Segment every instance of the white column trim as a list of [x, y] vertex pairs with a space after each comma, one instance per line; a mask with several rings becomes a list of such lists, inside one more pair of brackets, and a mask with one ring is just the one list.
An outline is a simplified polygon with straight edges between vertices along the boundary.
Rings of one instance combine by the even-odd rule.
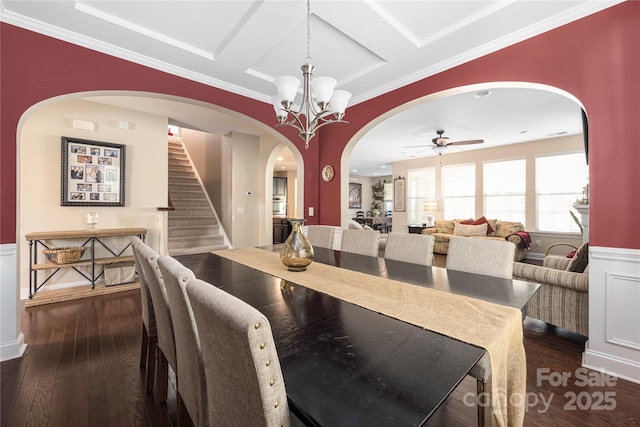
[[21, 357], [24, 353], [26, 346], [23, 333], [19, 331], [20, 326], [19, 321], [19, 309], [20, 305], [18, 293], [17, 268], [17, 244], [0, 244], [0, 299], [2, 302], [2, 309], [0, 312], [0, 361], [8, 360]]
[[582, 362], [584, 367], [608, 373], [627, 380], [640, 384], [640, 323], [639, 319], [640, 305], [640, 250], [590, 246], [589, 273], [589, 338]]

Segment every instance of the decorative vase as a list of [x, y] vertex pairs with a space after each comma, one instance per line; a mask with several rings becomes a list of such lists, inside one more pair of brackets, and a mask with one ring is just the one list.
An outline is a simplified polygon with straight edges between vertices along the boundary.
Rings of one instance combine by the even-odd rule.
[[292, 226], [292, 231], [282, 247], [280, 255], [281, 262], [288, 267], [288, 270], [296, 272], [301, 271], [305, 271], [308, 265], [313, 261], [314, 253], [312, 246], [304, 235], [302, 228], [305, 219], [288, 219]]

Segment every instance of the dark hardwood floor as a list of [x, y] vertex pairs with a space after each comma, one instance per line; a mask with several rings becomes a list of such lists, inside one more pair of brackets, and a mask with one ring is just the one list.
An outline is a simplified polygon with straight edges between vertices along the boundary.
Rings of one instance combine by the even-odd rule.
[[[22, 358], [1, 363], [1, 426], [168, 426], [176, 423], [175, 381], [172, 377], [167, 405], [160, 404], [154, 395], [145, 393], [143, 372], [139, 367], [141, 332], [139, 290], [29, 308], [22, 312], [22, 328], [28, 347]], [[527, 354], [527, 399], [530, 404], [525, 419], [525, 426], [640, 426], [640, 385], [600, 375], [593, 371], [579, 370], [585, 338], [528, 318], [524, 324], [525, 346]], [[473, 405], [475, 381], [468, 376], [427, 424], [434, 426], [476, 426], [476, 409]], [[563, 386], [552, 382], [565, 373], [571, 375]], [[583, 378], [590, 374], [590, 386], [583, 385]]]

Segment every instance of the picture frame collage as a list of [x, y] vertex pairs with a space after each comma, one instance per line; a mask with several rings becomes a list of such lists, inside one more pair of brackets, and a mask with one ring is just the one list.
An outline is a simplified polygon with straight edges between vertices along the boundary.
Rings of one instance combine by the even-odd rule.
[[80, 139], [62, 136], [61, 140], [62, 160], [62, 177], [61, 206], [125, 206], [125, 181], [126, 145]]

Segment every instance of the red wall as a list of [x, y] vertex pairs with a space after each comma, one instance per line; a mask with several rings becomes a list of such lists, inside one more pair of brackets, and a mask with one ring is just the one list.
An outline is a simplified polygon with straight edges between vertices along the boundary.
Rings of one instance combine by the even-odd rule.
[[[348, 126], [337, 125], [323, 128], [322, 161], [338, 164], [344, 146], [363, 126], [384, 112], [415, 99], [450, 88], [491, 81], [520, 81], [544, 84], [562, 89], [576, 96], [584, 106], [589, 119], [590, 213], [590, 244], [595, 246], [640, 249], [640, 235], [635, 224], [640, 211], [640, 2], [624, 2], [607, 10], [407, 86], [350, 108], [347, 112]], [[319, 192], [322, 204], [338, 203], [332, 189], [327, 186]], [[340, 215], [339, 207], [329, 212], [323, 211], [322, 222], [339, 224]]]
[[[417, 98], [449, 88], [490, 81], [527, 81], [555, 86], [573, 94], [582, 102], [589, 116], [589, 144], [591, 201], [590, 234], [591, 244], [597, 246], [640, 249], [640, 241], [635, 230], [635, 219], [640, 212], [640, 167], [640, 62], [640, 2], [624, 2], [607, 10], [476, 60], [352, 107], [347, 112], [349, 125], [332, 125], [323, 129], [308, 151], [303, 149], [293, 129], [280, 128], [301, 150], [305, 163], [305, 211], [312, 205], [317, 213], [308, 223], [340, 224], [340, 161], [343, 149], [357, 131], [382, 113]], [[274, 123], [272, 108], [266, 104], [115, 58], [2, 23], [0, 27], [0, 46], [2, 50], [0, 108], [1, 167], [0, 176], [1, 196], [0, 243], [15, 243], [16, 215], [16, 136], [18, 120], [26, 109], [38, 102], [61, 94], [97, 90], [134, 90], [164, 93], [201, 100], [240, 112], [270, 125]], [[327, 184], [320, 179], [320, 170], [324, 164], [332, 164], [336, 170], [336, 178]]]

